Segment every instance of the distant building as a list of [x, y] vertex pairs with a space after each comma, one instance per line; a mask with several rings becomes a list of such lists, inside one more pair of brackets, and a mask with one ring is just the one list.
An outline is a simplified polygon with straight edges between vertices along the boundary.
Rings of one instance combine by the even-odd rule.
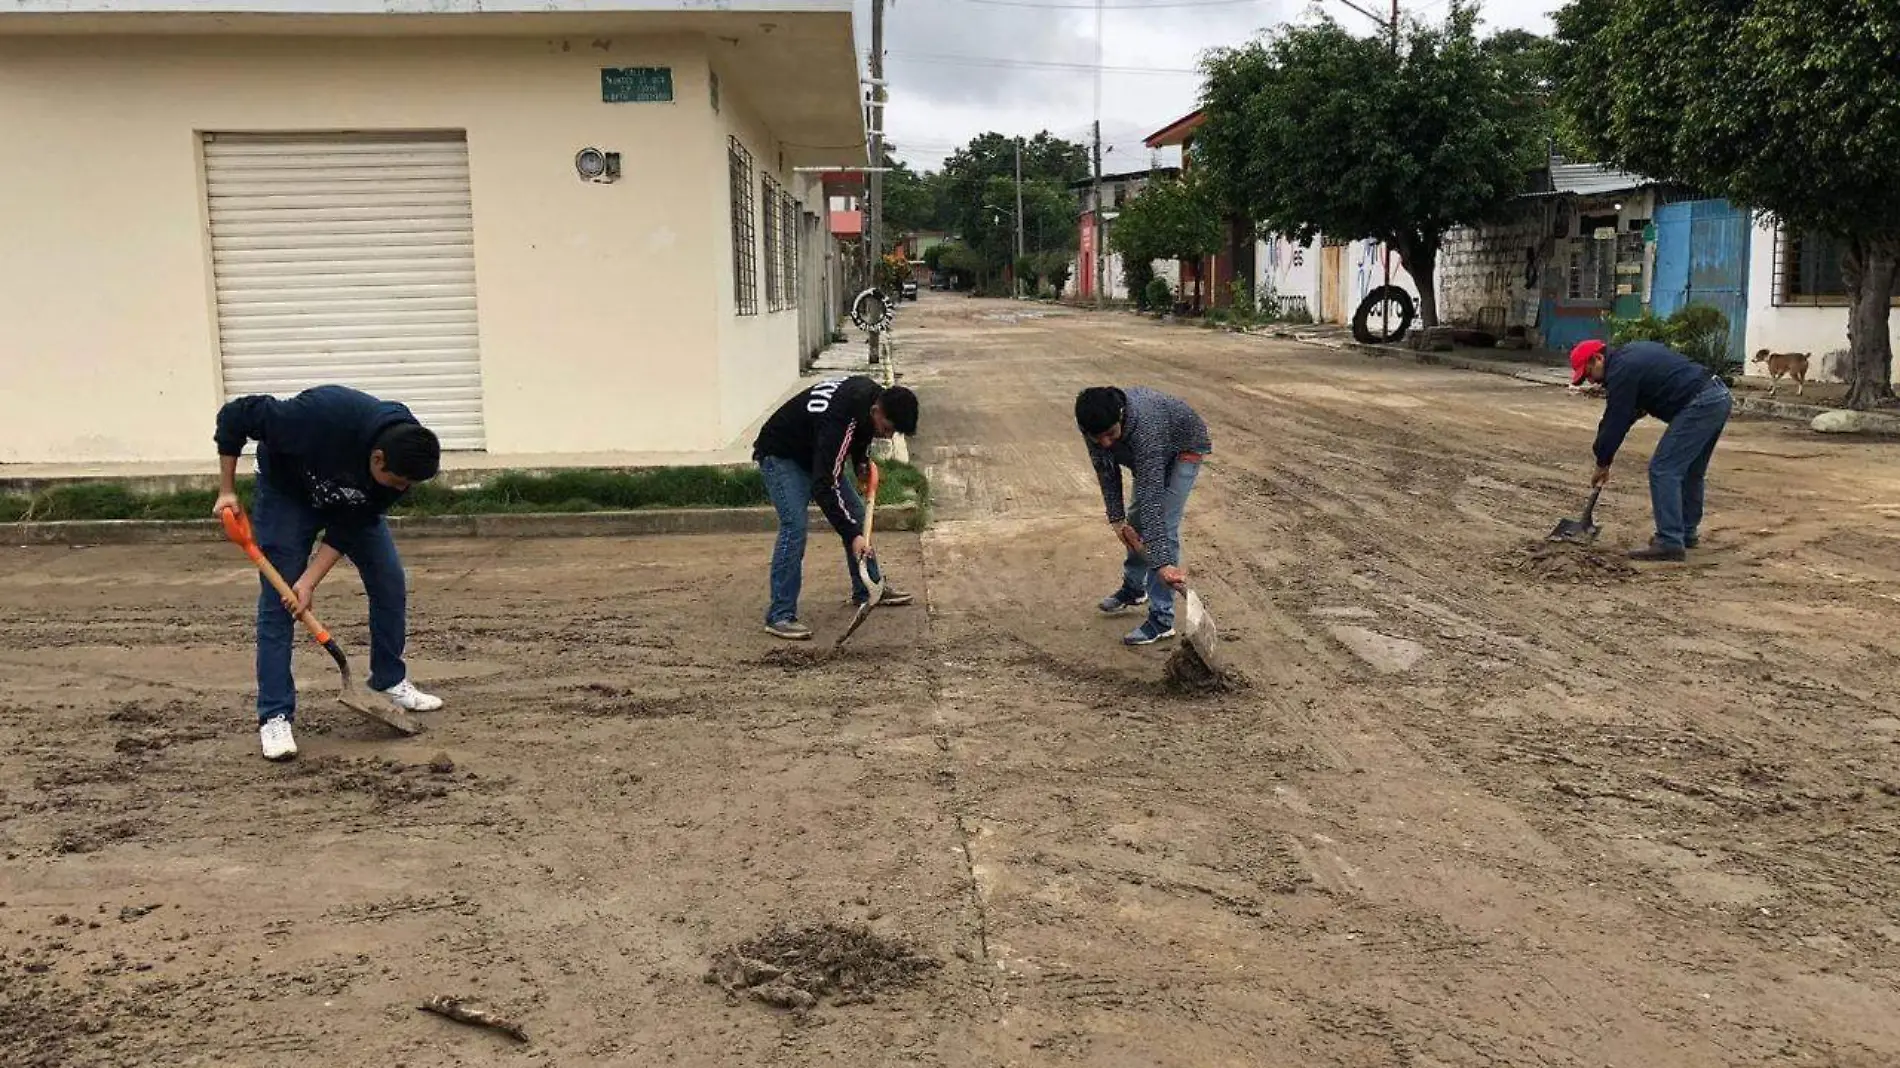
[[[1181, 172], [1179, 167], [1157, 167], [1149, 169], [1102, 176], [1102, 199], [1103, 239], [1107, 247], [1105, 255], [1106, 298], [1110, 300], [1133, 300], [1136, 295], [1128, 293], [1124, 278], [1122, 257], [1108, 240], [1122, 207], [1153, 180], [1178, 178]], [[1086, 300], [1095, 299], [1095, 224], [1096, 210], [1093, 178], [1071, 184], [1080, 203], [1077, 265], [1071, 273], [1076, 298]], [[1156, 273], [1174, 285], [1178, 283], [1178, 267], [1173, 261], [1156, 261]]]
[[673, 0], [263, 0], [251, 2], [9, 0], [0, 18], [0, 304], [0, 462], [208, 460], [212, 416], [225, 398], [341, 381], [408, 404], [454, 449], [518, 453], [715, 450], [729, 445], [782, 396], [835, 323], [836, 262], [821, 179], [799, 168], [864, 166], [864, 124], [850, 0], [686, 4]]

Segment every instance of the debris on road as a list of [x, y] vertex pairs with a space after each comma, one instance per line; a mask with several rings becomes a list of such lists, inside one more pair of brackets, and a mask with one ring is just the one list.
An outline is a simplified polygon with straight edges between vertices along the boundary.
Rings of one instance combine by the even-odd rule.
[[492, 1010], [484, 1004], [473, 1000], [443, 995], [439, 995], [419, 1004], [419, 1009], [460, 1023], [488, 1028], [505, 1034], [519, 1042], [526, 1043], [531, 1041], [524, 1028]]
[[1636, 573], [1636, 567], [1620, 556], [1604, 553], [1574, 542], [1537, 540], [1526, 544], [1507, 556], [1506, 563], [1511, 569], [1550, 582], [1590, 582], [1623, 581]]
[[903, 942], [882, 937], [864, 926], [823, 923], [794, 929], [781, 924], [761, 936], [715, 954], [704, 982], [720, 986], [735, 1001], [743, 996], [802, 1014], [824, 1002], [835, 1006], [870, 1003], [879, 992], [909, 987], [942, 964]]

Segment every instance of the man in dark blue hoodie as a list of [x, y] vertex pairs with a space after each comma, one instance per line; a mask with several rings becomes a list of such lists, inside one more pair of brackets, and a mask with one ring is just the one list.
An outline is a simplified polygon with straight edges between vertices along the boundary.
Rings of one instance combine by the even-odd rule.
[[1628, 554], [1637, 561], [1680, 561], [1697, 545], [1704, 506], [1706, 471], [1731, 411], [1732, 399], [1728, 388], [1706, 368], [1657, 342], [1634, 342], [1611, 350], [1599, 341], [1586, 341], [1572, 348], [1573, 385], [1588, 381], [1604, 386], [1607, 401], [1594, 446], [1597, 468], [1591, 485], [1599, 487], [1607, 483], [1613, 461], [1630, 428], [1645, 414], [1668, 424], [1648, 467], [1655, 533], [1649, 545]]
[[[247, 441], [256, 441], [258, 475], [251, 519], [258, 546], [308, 609], [318, 585], [339, 560], [347, 555], [361, 575], [368, 599], [371, 646], [370, 686], [410, 712], [439, 710], [441, 701], [410, 683], [403, 657], [406, 640], [406, 589], [403, 568], [384, 515], [414, 484], [433, 478], [439, 471], [440, 445], [434, 433], [421, 426], [406, 406], [333, 384], [307, 390], [285, 401], [266, 395], [243, 396], [227, 403], [217, 415], [215, 439], [220, 457], [220, 488], [213, 515], [239, 506], [234, 485], [238, 461]], [[256, 661], [260, 738], [265, 758], [283, 761], [297, 754], [292, 729], [296, 699], [291, 663], [295, 621], [286, 604], [266, 581], [258, 604]], [[321, 533], [323, 540], [312, 559], [311, 550]]]

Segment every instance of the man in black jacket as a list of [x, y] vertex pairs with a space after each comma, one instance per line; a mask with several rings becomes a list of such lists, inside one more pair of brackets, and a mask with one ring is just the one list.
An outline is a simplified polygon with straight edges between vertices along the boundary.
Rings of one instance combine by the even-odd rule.
[[1593, 447], [1597, 466], [1591, 485], [1600, 487], [1608, 481], [1613, 460], [1632, 425], [1645, 414], [1669, 424], [1650, 460], [1649, 475], [1655, 533], [1648, 547], [1629, 553], [1637, 561], [1680, 561], [1697, 545], [1704, 506], [1706, 472], [1731, 411], [1732, 399], [1728, 388], [1706, 368], [1657, 342], [1634, 342], [1611, 350], [1599, 341], [1586, 341], [1572, 348], [1573, 385], [1587, 380], [1605, 387], [1606, 406]]
[[[862, 529], [863, 504], [846, 471], [865, 477], [871, 439], [915, 433], [920, 409], [914, 392], [902, 386], [884, 388], [867, 376], [822, 381], [788, 399], [766, 422], [754, 444], [754, 455], [779, 518], [779, 529], [770, 569], [770, 601], [765, 620], [766, 632], [788, 640], [810, 640], [813, 631], [799, 620], [797, 612], [807, 534], [807, 510], [814, 499], [842, 539], [855, 602], [862, 603], [869, 596], [854, 564], [871, 553]], [[886, 584], [880, 606], [899, 606], [911, 603], [913, 597]]]
[[[239, 506], [234, 483], [238, 460], [247, 441], [258, 441], [256, 489], [251, 519], [258, 546], [293, 589], [302, 607], [309, 608], [318, 584], [344, 555], [357, 567], [368, 598], [371, 651], [370, 686], [407, 711], [435, 711], [443, 702], [410, 683], [403, 657], [406, 640], [406, 587], [402, 564], [383, 514], [415, 484], [433, 478], [439, 470], [440, 446], [435, 434], [420, 425], [407, 407], [338, 385], [311, 388], [285, 401], [261, 394], [233, 399], [218, 412], [215, 439], [220, 457], [220, 488], [213, 515]], [[295, 621], [287, 605], [265, 581], [257, 608], [257, 709], [264, 757], [275, 761], [297, 754], [292, 728], [297, 700], [291, 666]], [[323, 540], [313, 559], [310, 552], [320, 532]]]

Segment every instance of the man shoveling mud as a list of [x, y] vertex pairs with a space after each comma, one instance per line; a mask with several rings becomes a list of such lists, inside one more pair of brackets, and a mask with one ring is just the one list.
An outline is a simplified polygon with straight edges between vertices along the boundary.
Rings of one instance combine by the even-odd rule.
[[1613, 461], [1630, 428], [1645, 414], [1669, 424], [1648, 464], [1655, 533], [1648, 547], [1631, 551], [1630, 558], [1642, 562], [1682, 561], [1698, 543], [1705, 496], [1705, 476], [1718, 441], [1730, 415], [1732, 401], [1729, 389], [1705, 367], [1656, 342], [1635, 342], [1612, 349], [1593, 339], [1576, 345], [1570, 354], [1574, 386], [1587, 380], [1605, 387], [1606, 406], [1593, 447], [1597, 466], [1591, 485], [1600, 487], [1608, 481]]
[[[256, 486], [251, 521], [259, 549], [291, 586], [303, 609], [309, 609], [318, 585], [345, 555], [359, 571], [368, 600], [371, 653], [370, 686], [405, 711], [435, 711], [443, 702], [416, 688], [406, 675], [406, 578], [384, 513], [414, 485], [438, 474], [441, 450], [435, 434], [420, 425], [408, 408], [340, 385], [311, 388], [285, 401], [261, 394], [233, 399], [218, 412], [215, 439], [220, 457], [220, 488], [213, 515], [240, 507], [234, 486], [238, 460], [247, 441], [258, 441]], [[269, 760], [287, 760], [297, 752], [292, 727], [297, 701], [291, 665], [295, 623], [290, 605], [265, 581], [257, 612], [257, 706], [263, 755]], [[312, 560], [311, 549], [321, 532], [322, 543]]]
[[[1186, 589], [1187, 575], [1181, 564], [1180, 529], [1189, 495], [1211, 443], [1204, 421], [1181, 399], [1146, 388], [1091, 387], [1077, 394], [1074, 413], [1101, 485], [1108, 521], [1127, 550], [1121, 587], [1099, 604], [1102, 612], [1113, 615], [1148, 603], [1148, 618], [1122, 639], [1129, 646], [1145, 645], [1175, 637], [1174, 592]], [[1121, 467], [1133, 471], [1133, 507], [1124, 510]]]
[[[770, 569], [770, 598], [764, 625], [769, 634], [792, 641], [810, 640], [813, 631], [797, 618], [810, 503], [815, 500], [843, 542], [855, 603], [863, 604], [870, 596], [855, 564], [872, 553], [862, 528], [863, 504], [846, 470], [862, 477], [868, 473], [868, 449], [873, 438], [888, 439], [896, 433], [915, 434], [920, 410], [915, 393], [903, 386], [883, 387], [867, 376], [856, 376], [819, 382], [786, 401], [766, 422], [754, 443], [754, 455], [778, 517], [779, 528]], [[885, 583], [880, 607], [909, 605], [914, 597]], [[873, 571], [873, 581], [882, 581], [881, 572]]]

